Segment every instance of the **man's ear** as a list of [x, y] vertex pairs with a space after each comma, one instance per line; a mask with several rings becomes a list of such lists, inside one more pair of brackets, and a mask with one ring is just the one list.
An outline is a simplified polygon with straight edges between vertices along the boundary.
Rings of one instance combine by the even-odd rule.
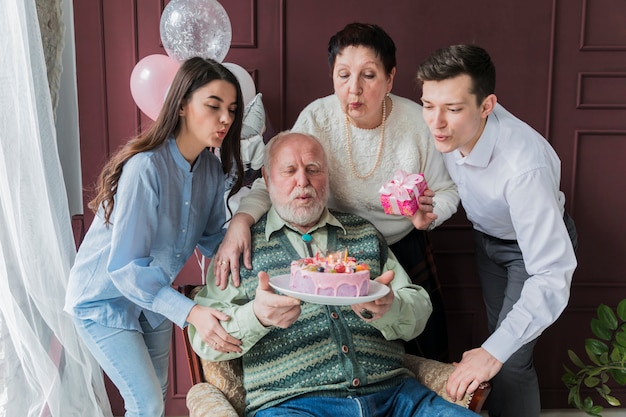
[[264, 164], [261, 168], [261, 173], [265, 183], [266, 188], [268, 188], [268, 180], [266, 170]]
[[497, 98], [495, 94], [490, 94], [484, 99], [482, 104], [481, 105], [481, 117], [483, 118], [487, 118], [487, 117], [494, 109], [497, 102]]

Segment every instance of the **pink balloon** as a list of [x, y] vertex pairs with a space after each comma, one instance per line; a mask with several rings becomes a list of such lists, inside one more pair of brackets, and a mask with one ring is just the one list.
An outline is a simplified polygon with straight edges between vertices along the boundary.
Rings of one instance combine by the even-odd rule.
[[166, 94], [177, 71], [180, 66], [180, 63], [166, 55], [154, 54], [145, 57], [138, 62], [131, 73], [130, 82], [131, 93], [134, 100], [139, 109], [151, 119], [156, 120], [163, 105]]

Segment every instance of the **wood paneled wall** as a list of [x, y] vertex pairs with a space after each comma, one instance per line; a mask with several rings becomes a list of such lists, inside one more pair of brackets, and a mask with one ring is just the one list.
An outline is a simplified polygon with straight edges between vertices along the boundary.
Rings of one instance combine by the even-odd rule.
[[[544, 408], [566, 408], [567, 393], [560, 379], [569, 347], [583, 355], [583, 339], [591, 336], [588, 323], [600, 301], [613, 306], [626, 295], [626, 285], [620, 260], [626, 251], [626, 225], [621, 215], [626, 207], [623, 158], [626, 153], [626, 36], [625, 26], [626, 4], [621, 0], [530, 0], [523, 2], [507, 2], [450, 0], [444, 3], [421, 0], [400, 0], [388, 3], [377, 0], [319, 0], [315, 1], [259, 0], [222, 0], [234, 30], [231, 48], [224, 61], [237, 63], [249, 71], [262, 95], [273, 130], [289, 129], [301, 109], [313, 99], [333, 92], [326, 57], [326, 45], [330, 36], [352, 20], [378, 23], [392, 35], [398, 47], [398, 70], [393, 93], [418, 100], [420, 95], [413, 78], [418, 64], [434, 49], [454, 43], [476, 43], [488, 49], [498, 68], [497, 94], [501, 103], [548, 138], [562, 159], [563, 178], [562, 186], [568, 198], [567, 207], [576, 220], [580, 234], [579, 267], [575, 275], [570, 305], [556, 324], [547, 330], [536, 347], [536, 360]], [[130, 73], [138, 60], [152, 53], [164, 53], [159, 36], [160, 13], [167, 2], [162, 0], [121, 1], [83, 0], [74, 2], [79, 96], [83, 184], [91, 185], [105, 160], [120, 144], [150, 122], [134, 105], [129, 88]], [[474, 264], [469, 225], [461, 211], [432, 234], [448, 315], [452, 356], [457, 359], [464, 350], [480, 345], [486, 335], [485, 316]], [[175, 339], [168, 415], [185, 414], [184, 398], [189, 382], [180, 341]], [[201, 275], [193, 258], [178, 279], [179, 283], [198, 283]], [[122, 414], [121, 401], [112, 393], [116, 414]], [[91, 223], [90, 213], [85, 214], [85, 226]], [[624, 389], [616, 391], [624, 403]]]

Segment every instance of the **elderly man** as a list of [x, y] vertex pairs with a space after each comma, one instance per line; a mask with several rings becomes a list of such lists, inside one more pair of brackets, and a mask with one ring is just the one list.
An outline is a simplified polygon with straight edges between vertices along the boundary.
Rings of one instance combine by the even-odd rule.
[[[329, 211], [326, 207], [328, 195], [328, 177], [326, 157], [323, 148], [315, 138], [304, 134], [283, 132], [271, 140], [266, 147], [263, 173], [272, 203], [270, 210], [251, 230], [253, 270], [242, 270], [240, 287], [229, 286], [223, 291], [215, 285], [208, 285], [195, 297], [198, 304], [221, 310], [232, 318], [221, 323], [227, 332], [241, 341], [241, 345], [228, 343], [222, 338], [206, 343], [192, 326], [189, 335], [195, 350], [206, 359], [216, 361], [242, 357], [248, 416], [266, 417], [273, 416], [476, 416], [473, 412], [446, 401], [419, 383], [402, 364], [404, 349], [400, 339], [410, 340], [422, 331], [432, 310], [428, 295], [421, 287], [413, 285], [388, 248], [379, 232], [367, 221], [357, 216]], [[367, 254], [373, 278], [391, 290], [387, 295], [374, 301], [348, 306], [331, 306], [308, 303], [276, 293], [269, 284], [269, 275], [288, 274], [291, 260], [307, 257], [307, 245], [302, 238], [303, 233], [311, 236], [313, 250], [323, 252], [327, 247], [346, 248], [350, 254]]]

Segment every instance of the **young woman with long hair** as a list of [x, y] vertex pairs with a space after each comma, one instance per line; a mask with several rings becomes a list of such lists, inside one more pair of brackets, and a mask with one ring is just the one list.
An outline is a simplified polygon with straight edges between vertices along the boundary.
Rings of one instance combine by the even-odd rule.
[[[96, 183], [96, 194], [90, 205], [96, 216], [79, 250], [70, 274], [65, 310], [73, 316], [78, 332], [96, 359], [124, 398], [127, 417], [164, 415], [164, 398], [167, 385], [172, 323], [184, 328], [189, 322], [199, 329], [204, 338], [232, 343], [237, 341], [223, 330], [218, 321], [230, 318], [217, 310], [199, 306], [172, 288], [172, 283], [197, 246], [205, 256], [212, 256], [222, 238], [226, 216], [224, 203], [225, 177], [234, 168], [238, 178], [228, 197], [240, 190], [243, 176], [239, 145], [244, 107], [240, 86], [235, 76], [222, 65], [209, 59], [192, 58], [182, 64], [171, 85], [158, 118], [149, 129], [123, 145], [104, 167]], [[221, 161], [212, 151], [220, 147]]]

